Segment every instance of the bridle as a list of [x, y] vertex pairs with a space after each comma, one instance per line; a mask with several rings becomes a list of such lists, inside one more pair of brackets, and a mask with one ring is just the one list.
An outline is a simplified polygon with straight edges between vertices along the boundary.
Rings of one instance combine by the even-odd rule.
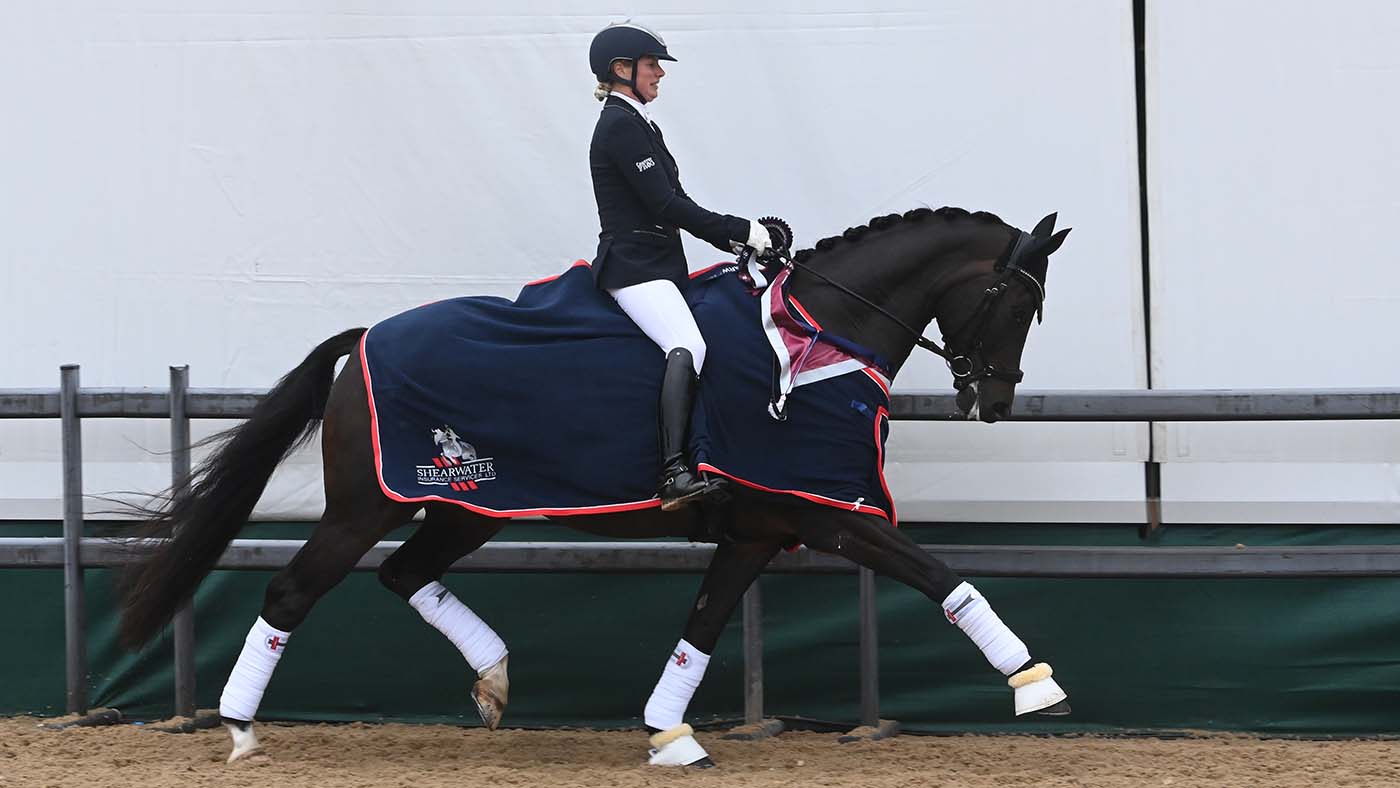
[[[983, 355], [983, 339], [995, 305], [1006, 292], [1013, 281], [1023, 281], [1036, 297], [1037, 322], [1043, 319], [1044, 285], [1020, 264], [1041, 240], [1046, 240], [1017, 229], [1017, 235], [1009, 241], [993, 268], [1002, 275], [998, 281], [984, 291], [982, 299], [971, 315], [955, 330], [944, 334], [944, 346], [925, 336], [896, 315], [846, 286], [795, 260], [783, 249], [773, 249], [763, 257], [775, 258], [789, 270], [799, 270], [824, 282], [897, 325], [914, 338], [915, 345], [943, 358], [954, 378], [954, 387], [960, 391], [985, 379], [998, 379], [1015, 385], [1023, 379], [1023, 371], [1019, 369], [1002, 369], [986, 361]], [[743, 267], [752, 255], [752, 249], [746, 247], [738, 262]], [[970, 330], [971, 334], [965, 343], [959, 339]]]

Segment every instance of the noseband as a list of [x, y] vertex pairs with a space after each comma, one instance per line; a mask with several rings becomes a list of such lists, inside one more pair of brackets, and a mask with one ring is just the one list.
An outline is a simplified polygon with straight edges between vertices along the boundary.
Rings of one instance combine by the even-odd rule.
[[[1019, 278], [1028, 284], [1036, 299], [1037, 321], [1043, 320], [1044, 286], [1036, 277], [1019, 265], [1040, 238], [1019, 229], [1018, 235], [1010, 241], [993, 268], [1002, 274], [998, 281], [986, 290], [974, 312], [954, 331], [944, 335], [945, 348], [889, 311], [856, 292], [821, 273], [795, 260], [784, 249], [774, 249], [772, 253], [785, 267], [809, 274], [862, 303], [873, 311], [896, 324], [912, 336], [916, 345], [943, 358], [954, 378], [954, 386], [959, 390], [985, 379], [999, 379], [1015, 385], [1023, 379], [1023, 372], [1019, 369], [1003, 370], [987, 362], [982, 355], [983, 339], [995, 304], [1007, 291], [1011, 283]], [[739, 262], [743, 265], [753, 250], [746, 248]], [[970, 330], [972, 334], [965, 343], [958, 339]]]

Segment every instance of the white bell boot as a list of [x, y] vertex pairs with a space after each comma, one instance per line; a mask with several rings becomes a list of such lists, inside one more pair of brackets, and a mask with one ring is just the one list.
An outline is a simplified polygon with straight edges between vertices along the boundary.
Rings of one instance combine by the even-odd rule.
[[1014, 674], [1008, 680], [1008, 685], [1014, 689], [1015, 714], [1019, 716], [1034, 712], [1039, 712], [1049, 715], [1065, 715], [1070, 713], [1067, 695], [1052, 677], [1054, 670], [1046, 663], [1037, 663], [1032, 667]]
[[650, 736], [651, 749], [648, 764], [658, 766], [688, 766], [698, 768], [711, 768], [715, 765], [701, 745], [694, 739], [692, 727], [685, 723]]

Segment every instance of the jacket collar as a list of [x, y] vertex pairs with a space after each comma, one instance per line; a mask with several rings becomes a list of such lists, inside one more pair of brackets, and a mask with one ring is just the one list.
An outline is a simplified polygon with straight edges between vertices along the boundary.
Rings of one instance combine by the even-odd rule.
[[652, 122], [644, 105], [625, 95], [614, 92], [609, 95], [605, 105], [618, 106], [628, 109], [648, 123]]

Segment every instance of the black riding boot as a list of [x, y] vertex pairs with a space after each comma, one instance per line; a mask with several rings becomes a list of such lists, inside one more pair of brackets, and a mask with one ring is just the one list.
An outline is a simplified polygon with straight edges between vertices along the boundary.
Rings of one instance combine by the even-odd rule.
[[659, 493], [664, 511], [675, 510], [696, 501], [711, 490], [711, 485], [686, 465], [686, 439], [694, 395], [698, 384], [691, 353], [683, 348], [677, 348], [667, 354], [659, 404], [662, 468], [661, 487]]

